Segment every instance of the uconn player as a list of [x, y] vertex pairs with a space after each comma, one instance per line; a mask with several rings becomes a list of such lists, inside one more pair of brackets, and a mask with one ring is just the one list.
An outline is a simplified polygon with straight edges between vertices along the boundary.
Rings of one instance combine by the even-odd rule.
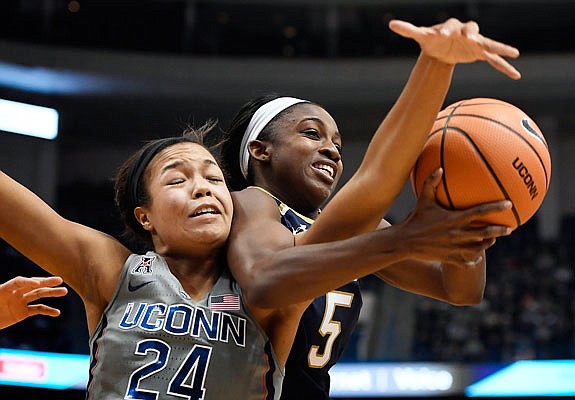
[[[264, 96], [246, 103], [235, 116], [227, 133], [227, 140], [223, 148], [223, 160], [231, 178], [235, 211], [228, 253], [230, 268], [249, 299], [263, 307], [273, 307], [316, 297], [304, 313], [287, 364], [282, 399], [326, 399], [329, 395], [329, 370], [339, 358], [356, 324], [362, 302], [357, 278], [372, 273], [398, 287], [455, 304], [475, 304], [481, 300], [485, 283], [485, 249], [494, 243], [497, 236], [508, 234], [508, 228], [495, 226], [472, 228], [470, 222], [482, 214], [508, 208], [509, 202], [494, 203], [459, 212], [443, 210], [434, 201], [434, 187], [442, 176], [439, 171], [428, 179], [425, 191], [412, 215], [403, 223], [380, 231], [378, 260], [372, 259], [373, 245], [359, 245], [357, 240], [365, 235], [343, 240], [358, 234], [389, 226], [382, 218], [403, 187], [447, 92], [455, 64], [483, 60], [516, 80], [520, 74], [501, 57], [518, 57], [517, 49], [482, 37], [475, 22], [464, 23], [452, 19], [433, 27], [417, 27], [402, 21], [391, 21], [392, 30], [419, 43], [421, 52], [404, 91], [375, 134], [359, 169], [319, 216], [319, 209], [332, 193], [342, 173], [341, 137], [335, 122], [327, 111], [317, 104], [290, 97]], [[302, 245], [340, 240], [329, 252], [326, 248]], [[354, 254], [346, 253], [341, 245], [357, 243]]]
[[300, 317], [275, 309], [260, 309], [245, 302], [240, 288], [226, 268], [224, 247], [230, 231], [233, 206], [222, 172], [211, 153], [197, 141], [200, 137], [186, 136], [153, 140], [135, 153], [121, 168], [116, 181], [116, 198], [126, 223], [142, 241], [148, 251], [143, 254], [133, 254], [119, 241], [103, 233], [63, 218], [30, 191], [0, 171], [0, 236], [30, 259], [49, 272], [60, 275], [81, 297], [84, 303], [90, 336], [91, 357], [88, 399], [155, 399], [224, 400], [235, 398], [258, 400], [279, 398], [284, 362]]

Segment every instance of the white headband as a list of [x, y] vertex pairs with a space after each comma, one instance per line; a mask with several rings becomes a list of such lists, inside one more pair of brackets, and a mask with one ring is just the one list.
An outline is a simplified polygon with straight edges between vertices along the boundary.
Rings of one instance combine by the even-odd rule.
[[249, 155], [248, 146], [251, 141], [256, 140], [260, 133], [271, 120], [280, 113], [292, 105], [309, 101], [291, 97], [280, 97], [265, 104], [258, 108], [252, 117], [246, 129], [241, 143], [239, 156], [241, 172], [246, 179], [248, 172]]

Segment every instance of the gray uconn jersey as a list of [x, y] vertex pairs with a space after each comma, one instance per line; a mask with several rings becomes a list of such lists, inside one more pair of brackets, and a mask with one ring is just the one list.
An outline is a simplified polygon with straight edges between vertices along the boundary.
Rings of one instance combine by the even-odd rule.
[[134, 399], [153, 400], [157, 399], [222, 400], [238, 399], [245, 400], [274, 400], [280, 397], [283, 371], [279, 368], [269, 340], [244, 305], [240, 288], [226, 269], [206, 297], [197, 303], [188, 296], [162, 257], [150, 251], [145, 255], [131, 255], [124, 265], [116, 291], [102, 318], [90, 339], [91, 357], [87, 399]]

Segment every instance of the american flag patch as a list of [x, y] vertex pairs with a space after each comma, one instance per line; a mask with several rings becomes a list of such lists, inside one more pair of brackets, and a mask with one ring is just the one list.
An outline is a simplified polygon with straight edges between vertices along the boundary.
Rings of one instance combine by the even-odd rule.
[[240, 310], [240, 299], [238, 294], [223, 294], [225, 295], [210, 296], [210, 308], [213, 310]]

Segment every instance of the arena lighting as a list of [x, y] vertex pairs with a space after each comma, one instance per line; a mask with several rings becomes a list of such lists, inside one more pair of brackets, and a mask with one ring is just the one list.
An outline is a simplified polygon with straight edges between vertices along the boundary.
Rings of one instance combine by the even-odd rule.
[[89, 361], [89, 356], [81, 354], [70, 354], [39, 352], [23, 350], [0, 348], [0, 385], [23, 386], [54, 389], [76, 389], [85, 390], [88, 381]]
[[[330, 396], [334, 398], [381, 398], [390, 397], [433, 398], [449, 396], [468, 397], [511, 397], [540, 398], [544, 396], [575, 398], [575, 360], [526, 360], [509, 363], [468, 364], [421, 362], [397, 362], [393, 363], [363, 362], [338, 363], [329, 371], [332, 379]], [[0, 385], [34, 387], [38, 388], [86, 390], [89, 377], [89, 355], [40, 352], [35, 351], [0, 348]]]
[[367, 398], [400, 397], [421, 398], [453, 396], [464, 397], [529, 397], [533, 398], [548, 397], [575, 397], [575, 360], [526, 360], [509, 363], [470, 364], [421, 362], [385, 363], [370, 362], [338, 363], [329, 371], [332, 379], [330, 396], [334, 398]]
[[507, 397], [532, 396], [536, 397], [551, 396], [564, 396], [572, 398], [575, 394], [575, 360], [521, 360], [491, 374], [467, 387], [465, 391], [467, 397]]
[[0, 130], [2, 131], [53, 140], [58, 136], [58, 126], [59, 114], [55, 109], [28, 104], [8, 100], [0, 99]]
[[467, 378], [467, 371], [450, 364], [432, 363], [409, 363], [338, 363], [329, 371], [332, 379], [330, 395], [335, 398], [340, 397], [347, 397], [358, 398], [406, 396], [411, 397], [428, 397], [452, 395], [458, 395], [463, 392]]

